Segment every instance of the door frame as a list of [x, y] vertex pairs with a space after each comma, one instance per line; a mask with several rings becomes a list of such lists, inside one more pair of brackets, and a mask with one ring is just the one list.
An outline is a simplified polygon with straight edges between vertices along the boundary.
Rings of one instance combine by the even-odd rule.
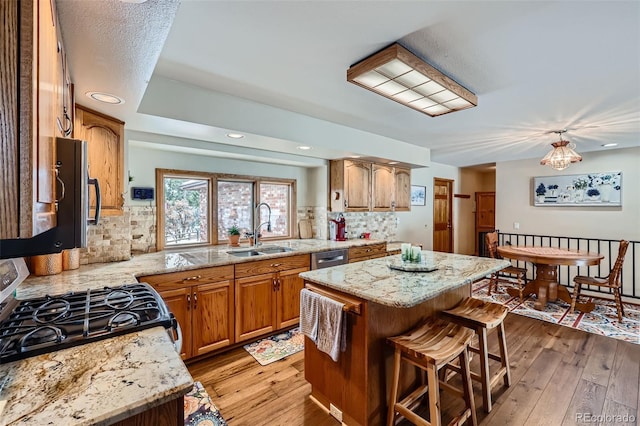
[[[433, 222], [432, 241], [436, 241], [435, 235], [436, 229], [435, 230], [436, 217], [437, 217], [435, 209], [436, 209], [436, 204], [435, 200], [436, 194], [435, 188], [438, 183], [442, 184], [446, 184], [447, 188], [447, 201], [449, 213], [448, 217], [449, 229], [449, 246], [450, 250], [449, 253], [454, 253], [454, 236], [453, 213], [453, 188], [454, 180], [444, 178], [434, 177], [433, 182], [433, 204], [434, 208], [433, 215]], [[437, 247], [433, 246], [432, 248], [435, 252], [436, 248]]]

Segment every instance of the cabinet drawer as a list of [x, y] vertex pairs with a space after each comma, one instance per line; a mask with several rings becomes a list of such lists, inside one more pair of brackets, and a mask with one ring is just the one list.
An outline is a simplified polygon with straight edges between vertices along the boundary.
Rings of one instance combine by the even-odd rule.
[[365, 246], [361, 246], [353, 247], [349, 248], [349, 260], [356, 260], [354, 261], [363, 260], [367, 260], [364, 258], [372, 258], [377, 257], [386, 256], [386, 243], [379, 243]]
[[138, 277], [138, 282], [147, 282], [159, 291], [180, 287], [227, 280], [233, 280], [234, 276], [233, 264], [228, 266], [212, 267], [162, 274]]
[[235, 265], [235, 277], [239, 278], [262, 274], [271, 273], [287, 270], [301, 268], [310, 268], [310, 255], [305, 254], [303, 255], [299, 255], [261, 260], [238, 264]]

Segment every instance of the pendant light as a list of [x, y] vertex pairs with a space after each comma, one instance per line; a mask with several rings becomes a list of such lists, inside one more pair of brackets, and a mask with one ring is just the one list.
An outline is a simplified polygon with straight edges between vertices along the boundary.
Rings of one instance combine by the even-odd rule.
[[582, 161], [582, 157], [574, 151], [575, 144], [563, 139], [561, 134], [566, 132], [566, 129], [552, 132], [559, 134], [560, 141], [552, 143], [553, 148], [540, 162], [541, 165], [548, 165], [556, 170], [564, 170], [572, 163], [578, 162]]

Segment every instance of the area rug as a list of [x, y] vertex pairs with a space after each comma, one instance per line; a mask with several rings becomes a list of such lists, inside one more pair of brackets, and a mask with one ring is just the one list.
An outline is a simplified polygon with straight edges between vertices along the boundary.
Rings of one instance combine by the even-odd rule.
[[304, 335], [300, 332], [299, 328], [295, 328], [286, 332], [280, 333], [244, 346], [244, 349], [256, 359], [263, 366], [279, 360], [303, 350], [304, 348]]
[[193, 388], [184, 398], [184, 426], [227, 426], [227, 423], [221, 415], [218, 409], [213, 403], [203, 386], [200, 382], [195, 382]]
[[596, 301], [596, 307], [591, 313], [584, 313], [576, 310], [573, 314], [569, 313], [570, 305], [560, 300], [548, 303], [543, 311], [534, 310], [535, 295], [530, 295], [522, 302], [516, 297], [511, 296], [505, 291], [509, 284], [500, 283], [497, 292], [492, 292], [491, 296], [487, 295], [489, 279], [484, 279], [473, 284], [473, 297], [483, 300], [500, 303], [507, 306], [511, 312], [521, 315], [581, 330], [592, 333], [606, 336], [637, 344], [640, 344], [640, 305], [624, 303], [624, 310], [625, 314], [623, 323], [618, 322], [615, 302], [581, 296], [582, 301]]

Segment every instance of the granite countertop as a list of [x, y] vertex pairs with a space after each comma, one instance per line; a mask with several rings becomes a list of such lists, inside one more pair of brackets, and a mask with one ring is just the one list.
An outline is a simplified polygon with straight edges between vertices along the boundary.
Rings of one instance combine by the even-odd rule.
[[[139, 332], [132, 333], [24, 359], [0, 365], [0, 426], [27, 424], [67, 424], [80, 425], [113, 423], [182, 396], [192, 388], [193, 380], [163, 327], [156, 327]], [[134, 256], [130, 261], [84, 265], [77, 269], [50, 276], [30, 277], [16, 289], [16, 299], [24, 299], [111, 286], [134, 283], [139, 276], [224, 265], [379, 243], [384, 241], [357, 239], [340, 242], [321, 240], [289, 240], [265, 243], [265, 246], [277, 245], [294, 249], [289, 252], [245, 258], [227, 254], [231, 250], [243, 250], [249, 247], [210, 246], [206, 247], [165, 251]]]
[[397, 255], [323, 269], [305, 272], [300, 274], [305, 280], [353, 295], [369, 301], [392, 307], [407, 308], [415, 306], [448, 291], [473, 282], [510, 265], [509, 261], [430, 251], [422, 251], [422, 257], [426, 265], [434, 265], [437, 269], [431, 272], [406, 272], [389, 268], [389, 262], [400, 262], [400, 255]]

